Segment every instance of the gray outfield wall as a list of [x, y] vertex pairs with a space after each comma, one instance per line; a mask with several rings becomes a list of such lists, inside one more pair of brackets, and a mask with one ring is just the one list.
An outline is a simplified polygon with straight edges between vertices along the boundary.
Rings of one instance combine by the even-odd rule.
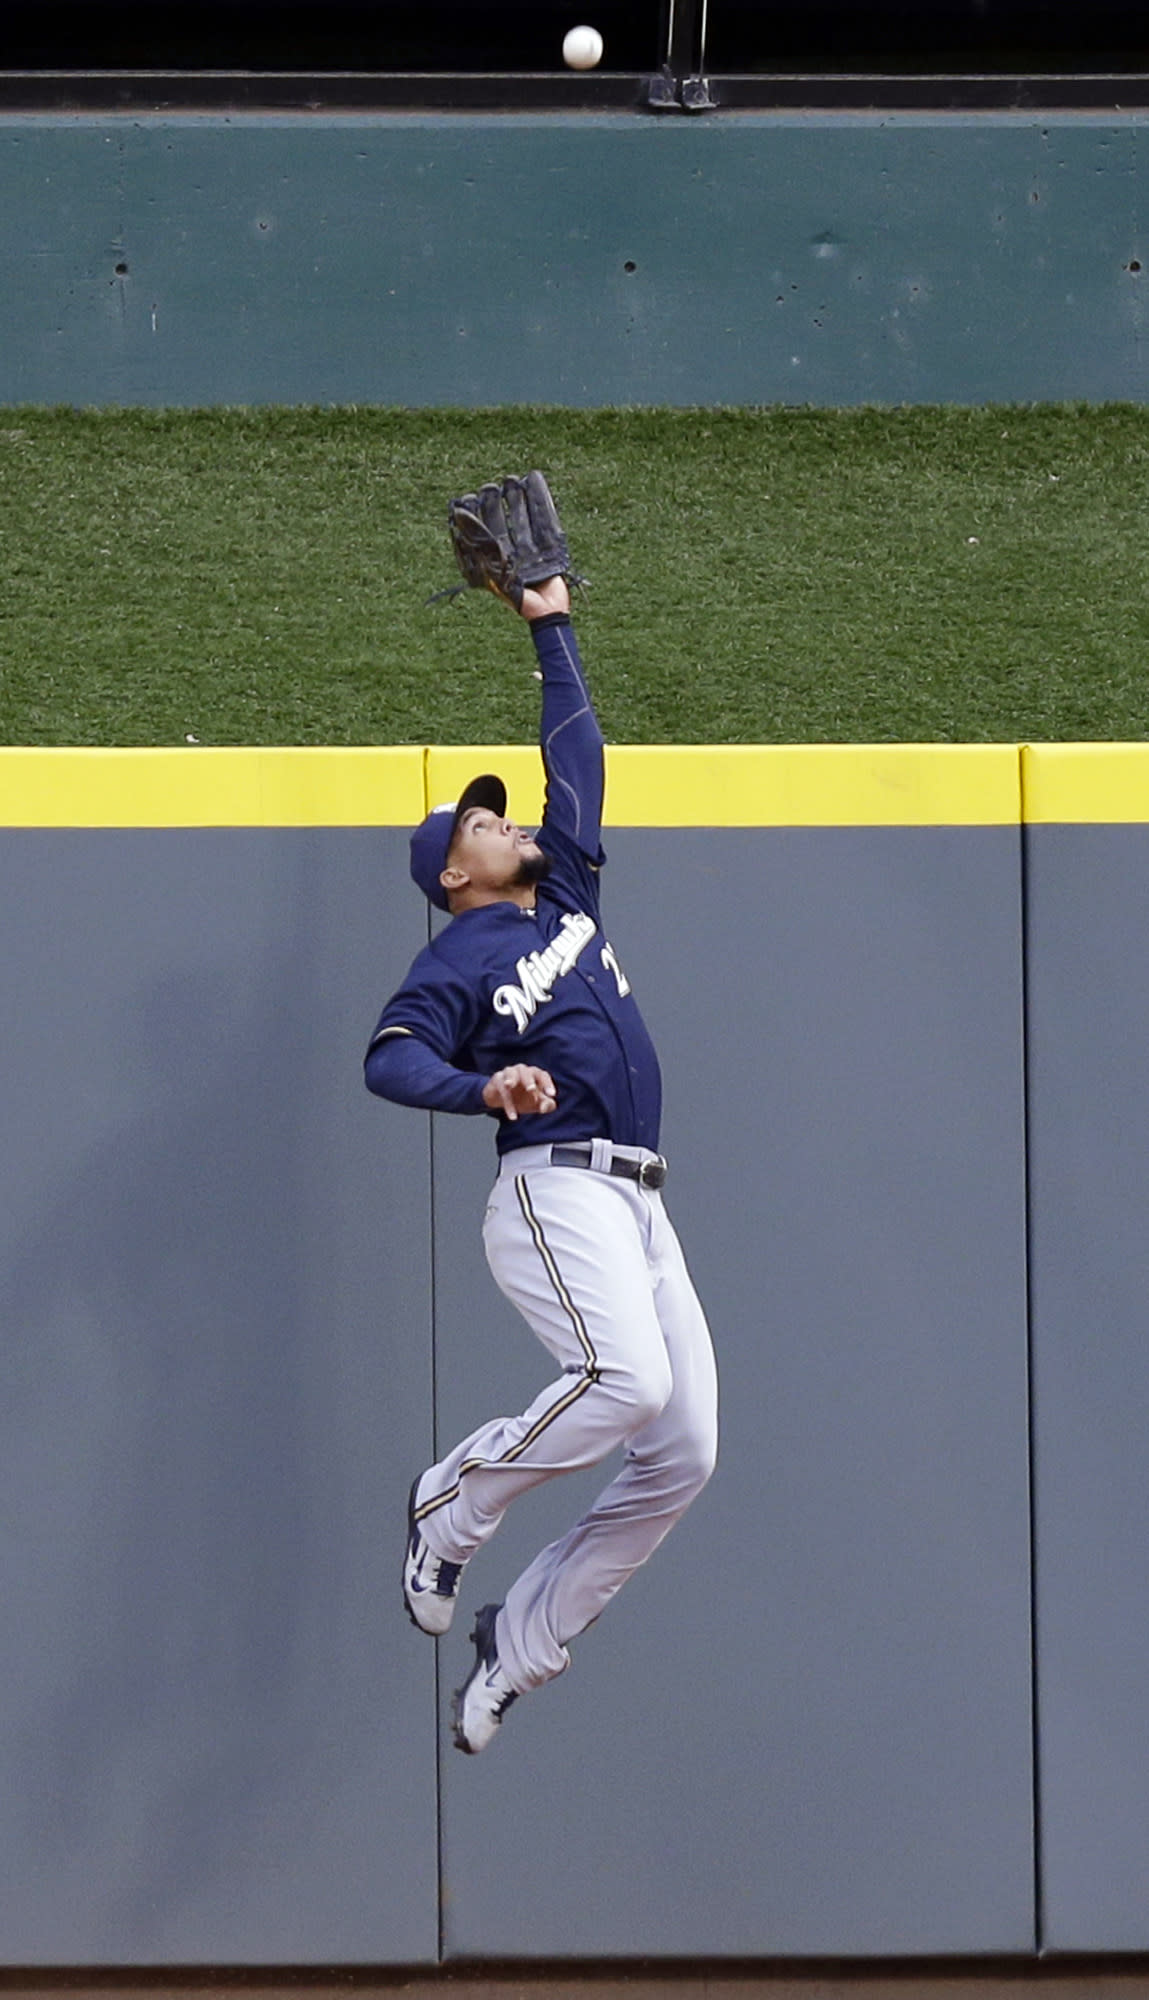
[[1046, 825], [1031, 830], [1028, 876], [1032, 929], [1030, 996], [1032, 1255], [1040, 1691], [1044, 1858], [1049, 1944], [1058, 1949], [1144, 1950], [1149, 1943], [1149, 1568], [1145, 1528], [1149, 1513], [1149, 1285], [1146, 1271], [1149, 1109], [1145, 1049], [1149, 1002], [1149, 826]]
[[[1, 833], [7, 1134], [0, 1205], [0, 1300], [5, 1352], [0, 1941], [8, 1965], [432, 1964], [439, 1958], [891, 1956], [1149, 1948], [1149, 1763], [1145, 1407], [1143, 947], [1131, 920], [1149, 888], [1147, 826], [1073, 823], [1127, 799], [1149, 823], [1149, 753], [1136, 753], [1124, 796], [1108, 765], [1082, 809], [1071, 780], [1046, 795], [1043, 822], [646, 827], [612, 829], [608, 924], [665, 1057], [670, 1204], [714, 1326], [724, 1389], [722, 1463], [697, 1507], [575, 1652], [569, 1675], [519, 1706], [485, 1759], [459, 1758], [442, 1732], [446, 1695], [469, 1665], [468, 1616], [595, 1487], [572, 1479], [523, 1501], [469, 1576], [462, 1628], [436, 1649], [406, 1625], [397, 1580], [407, 1486], [435, 1446], [536, 1391], [545, 1362], [484, 1271], [478, 1231], [493, 1152], [488, 1121], [433, 1121], [368, 1098], [359, 1063], [378, 1006], [428, 933], [398, 825], [12, 825]], [[872, 753], [887, 808], [912, 821], [904, 757], [1017, 771], [1007, 749]], [[215, 761], [272, 794], [276, 755], [236, 752]], [[1, 770], [45, 769], [75, 753], [8, 753]], [[287, 753], [301, 796], [319, 753]]]
[[[402, 1616], [397, 1577], [408, 1483], [441, 1440], [535, 1394], [548, 1364], [486, 1275], [478, 1234], [494, 1153], [486, 1120], [438, 1126], [367, 1097], [359, 1063], [377, 1008], [427, 934], [399, 830], [11, 831], [3, 837], [6, 1045], [19, 1053], [5, 1153], [6, 1505], [0, 1935], [11, 1963], [412, 1962], [446, 1956], [1024, 1951], [1034, 1944], [1017, 828], [615, 832], [611, 932], [660, 1040], [668, 1081], [669, 1194], [722, 1350], [723, 1469], [692, 1517], [581, 1645], [569, 1677], [519, 1707], [495, 1751], [478, 1763], [436, 1746], [437, 1713], [469, 1665], [468, 1614], [595, 1491], [592, 1475], [523, 1502], [468, 1581], [466, 1613], [439, 1657]], [[756, 886], [736, 913], [728, 884], [749, 869]]]
[[0, 402], [46, 404], [366, 403], [387, 405], [884, 403], [1144, 399], [1149, 114], [721, 114], [698, 120], [608, 114], [0, 116], [0, 255], [4, 271]]

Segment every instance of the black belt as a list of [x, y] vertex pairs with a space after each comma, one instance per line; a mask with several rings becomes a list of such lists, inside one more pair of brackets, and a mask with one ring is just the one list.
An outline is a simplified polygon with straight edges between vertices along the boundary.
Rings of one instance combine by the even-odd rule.
[[[644, 1187], [657, 1190], [664, 1186], [668, 1173], [668, 1163], [661, 1155], [641, 1160], [615, 1154], [611, 1156], [608, 1170], [611, 1175], [635, 1181]], [[569, 1144], [557, 1144], [551, 1147], [551, 1164], [570, 1167], [590, 1168], [594, 1165], [592, 1144], [588, 1141]]]

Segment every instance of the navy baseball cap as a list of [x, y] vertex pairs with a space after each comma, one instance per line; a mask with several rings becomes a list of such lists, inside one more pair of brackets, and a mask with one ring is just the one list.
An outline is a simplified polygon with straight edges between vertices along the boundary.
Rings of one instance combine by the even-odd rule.
[[507, 795], [503, 781], [494, 774], [483, 774], [471, 780], [456, 803], [441, 805], [433, 809], [410, 837], [410, 870], [413, 880], [430, 901], [443, 910], [449, 909], [447, 893], [439, 879], [447, 864], [449, 850], [457, 827], [463, 815], [475, 806], [489, 809], [501, 818], [505, 815]]

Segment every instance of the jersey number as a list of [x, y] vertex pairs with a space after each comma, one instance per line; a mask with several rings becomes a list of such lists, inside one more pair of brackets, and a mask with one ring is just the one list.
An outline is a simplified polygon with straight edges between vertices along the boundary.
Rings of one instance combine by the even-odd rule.
[[611, 972], [615, 979], [620, 997], [626, 997], [631, 991], [630, 984], [618, 961], [611, 944], [607, 943], [603, 948], [600, 955], [603, 966]]

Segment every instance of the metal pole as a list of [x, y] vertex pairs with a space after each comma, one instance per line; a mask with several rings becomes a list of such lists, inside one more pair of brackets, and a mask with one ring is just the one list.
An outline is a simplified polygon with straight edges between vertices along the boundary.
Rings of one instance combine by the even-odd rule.
[[647, 81], [645, 98], [648, 108], [656, 110], [683, 109], [693, 111], [713, 108], [704, 72], [708, 0], [663, 0], [662, 62], [659, 72]]
[[691, 61], [682, 77], [680, 95], [683, 109], [692, 113], [715, 107], [705, 74], [705, 61], [709, 0], [692, 0], [695, 16], [691, 45]]

